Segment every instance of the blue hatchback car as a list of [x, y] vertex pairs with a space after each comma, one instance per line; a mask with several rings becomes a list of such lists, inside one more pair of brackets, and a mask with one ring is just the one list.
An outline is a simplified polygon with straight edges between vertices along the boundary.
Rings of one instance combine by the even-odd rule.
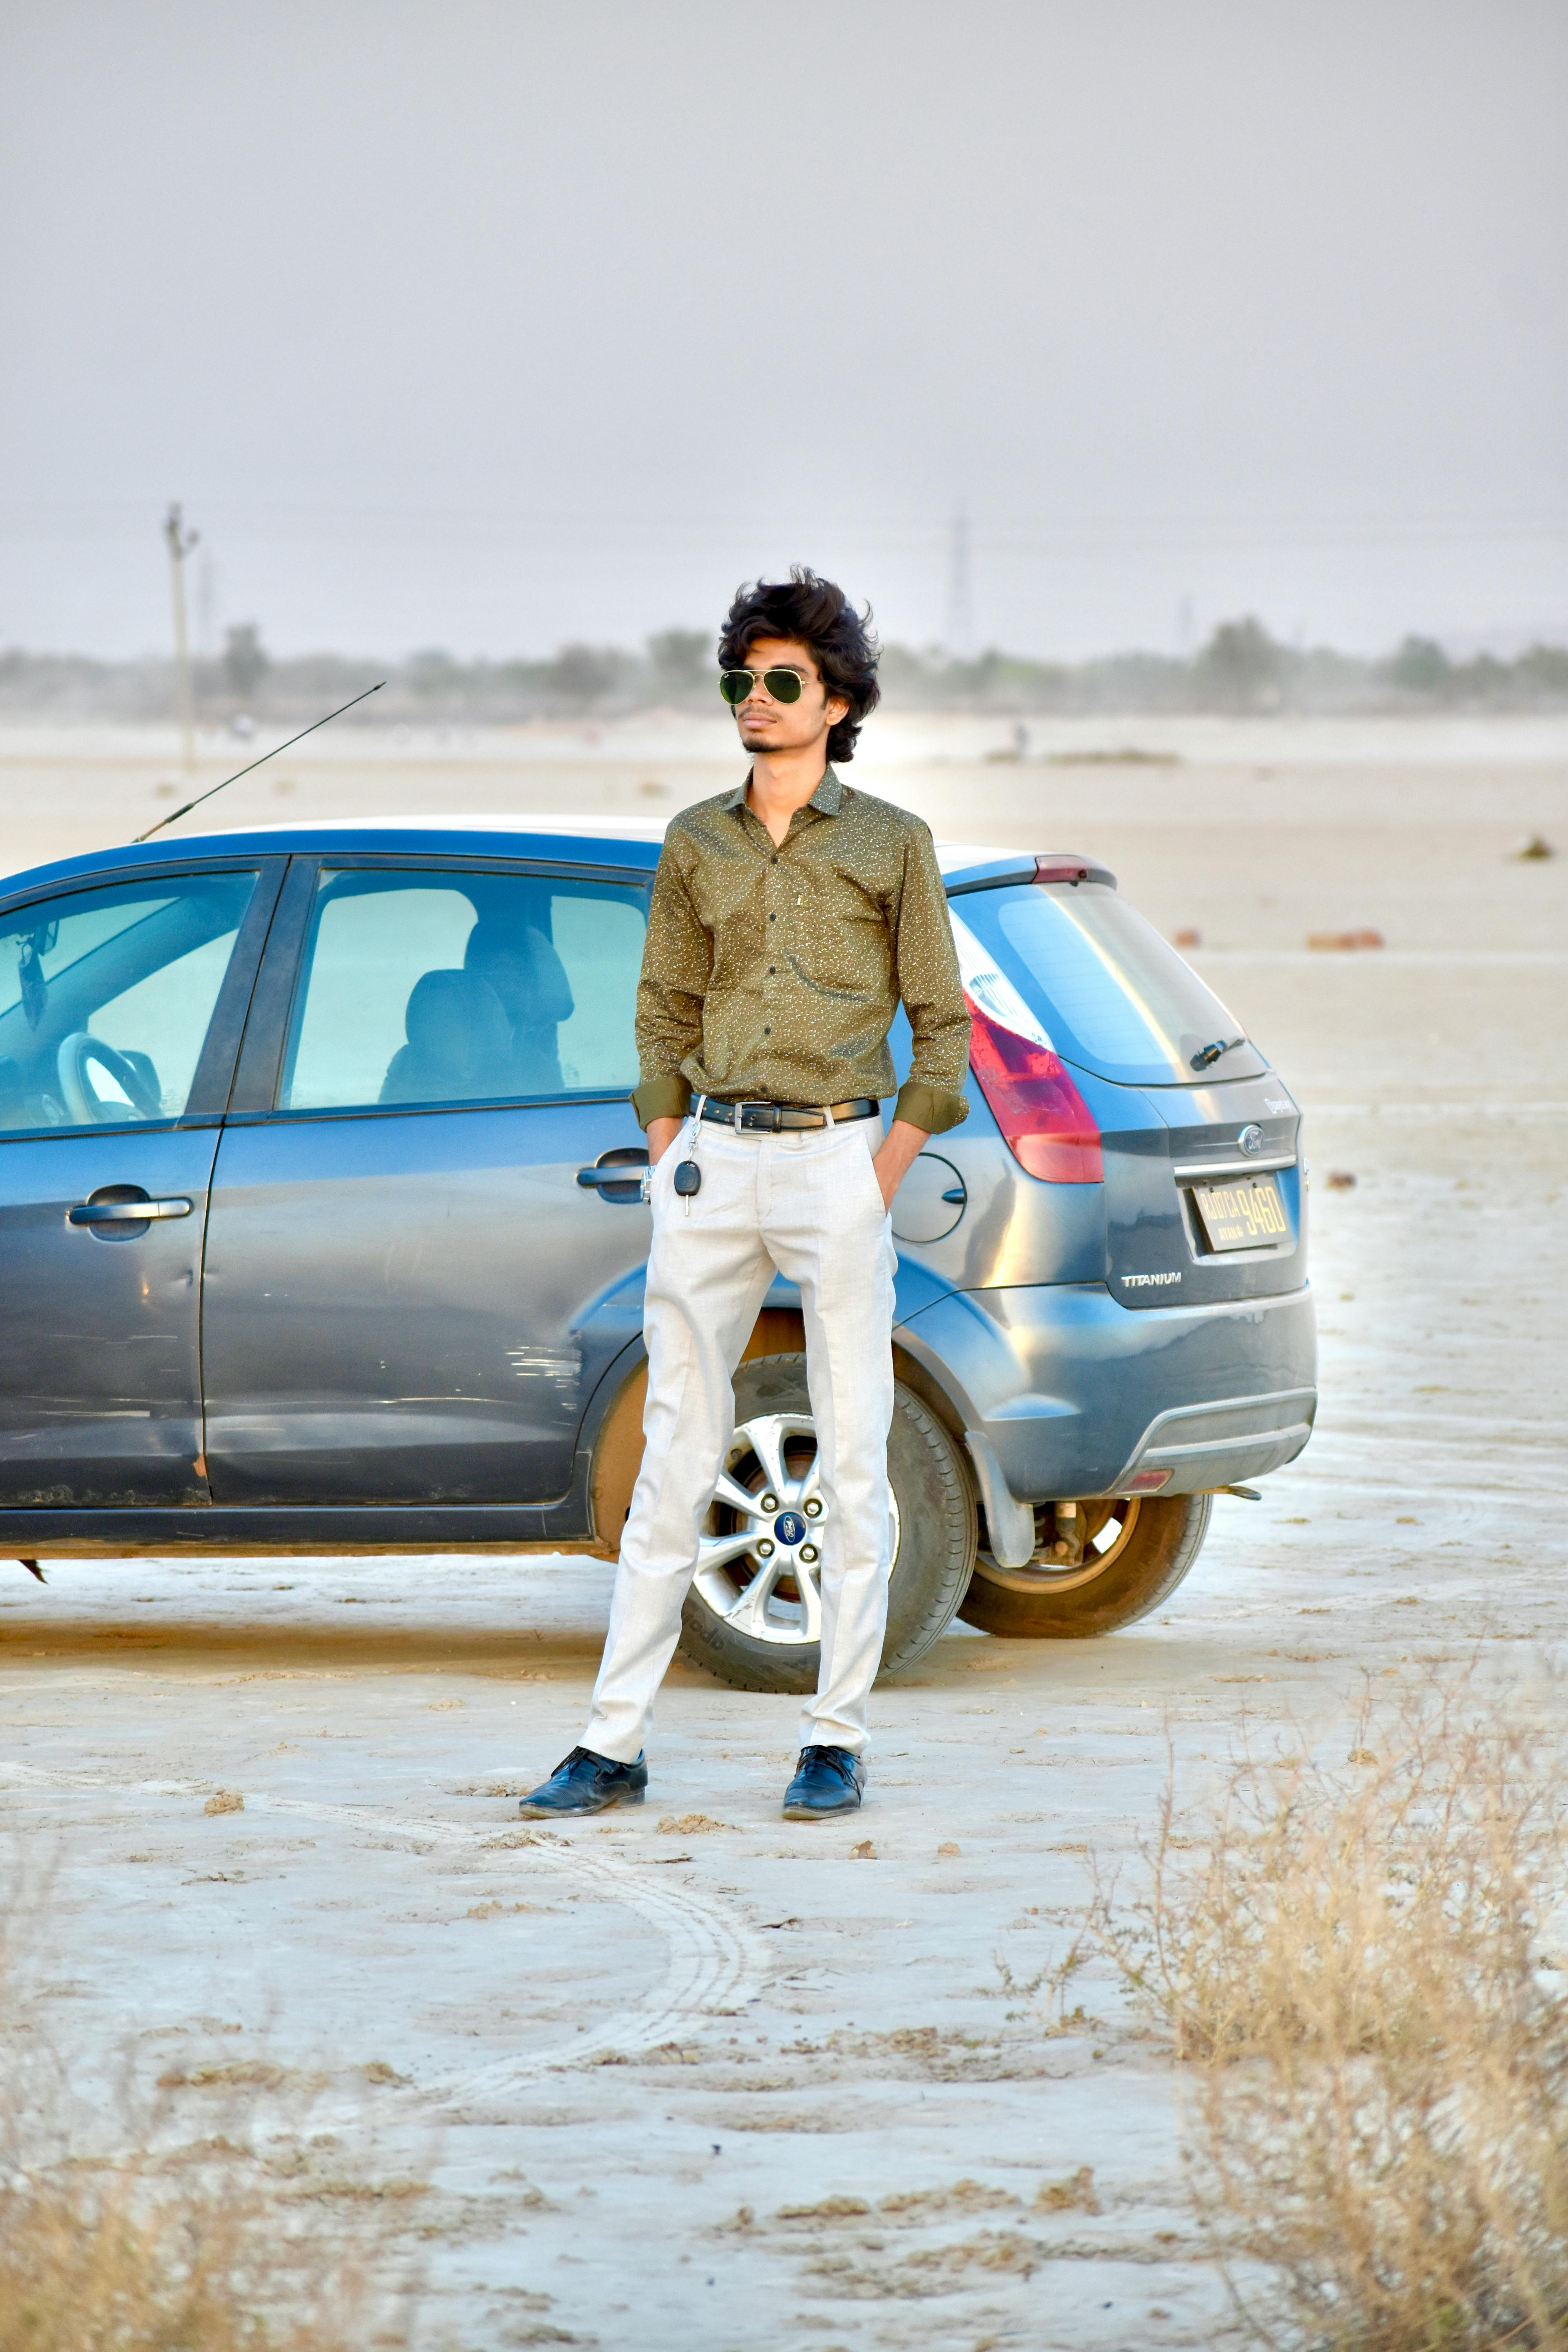
[[[614, 1557], [641, 1452], [645, 1146], [631, 1112], [634, 1005], [658, 827], [490, 817], [249, 829], [106, 851], [11, 878], [0, 899], [0, 1537], [16, 1558], [148, 1552], [563, 1550]], [[974, 1014], [970, 1119], [925, 1150], [897, 1197], [897, 1401], [889, 1464], [898, 1532], [885, 1666], [911, 1664], [953, 1616], [1005, 1634], [1074, 1636], [1121, 1627], [1164, 1600], [1199, 1551], [1215, 1492], [1276, 1469], [1307, 1443], [1316, 1402], [1298, 1108], [1262, 1055], [1090, 856], [942, 851], [960, 963]], [[815, 1683], [822, 1524], [797, 1294], [776, 1282], [736, 1375], [736, 1425], [685, 1619], [687, 1652], [736, 1685], [792, 1690]]]

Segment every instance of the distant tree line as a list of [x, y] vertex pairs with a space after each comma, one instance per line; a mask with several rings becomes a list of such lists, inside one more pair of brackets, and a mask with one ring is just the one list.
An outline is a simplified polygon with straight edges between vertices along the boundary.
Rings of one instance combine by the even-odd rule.
[[[1190, 659], [1135, 651], [1061, 665], [990, 650], [968, 661], [894, 644], [885, 647], [881, 672], [887, 708], [997, 714], [1309, 713], [1544, 709], [1568, 707], [1568, 648], [1539, 644], [1510, 662], [1487, 654], [1456, 661], [1431, 637], [1408, 635], [1390, 656], [1375, 660], [1282, 644], [1252, 616], [1224, 623]], [[392, 665], [327, 653], [272, 658], [255, 623], [229, 627], [222, 654], [194, 663], [197, 714], [209, 725], [304, 719], [385, 677], [388, 688], [368, 707], [364, 723], [446, 724], [609, 718], [661, 707], [685, 710], [717, 708], [714, 639], [701, 631], [672, 628], [649, 636], [642, 650], [569, 643], [546, 660], [463, 661], [442, 650], [421, 651]], [[153, 658], [118, 662], [16, 650], [0, 653], [0, 715], [118, 720], [169, 719], [174, 709], [173, 662]]]

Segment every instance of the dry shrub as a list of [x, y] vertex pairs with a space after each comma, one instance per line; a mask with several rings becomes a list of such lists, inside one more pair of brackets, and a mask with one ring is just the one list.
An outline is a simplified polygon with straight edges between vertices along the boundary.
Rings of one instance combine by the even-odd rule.
[[1106, 1940], [1137, 1990], [1163, 2017], [1193, 2085], [1193, 2184], [1257, 2341], [1342, 2352], [1481, 2352], [1481, 2347], [1568, 2347], [1568, 1996], [1542, 1946], [1542, 1929], [1563, 1895], [1563, 1764], [1556, 1741], [1517, 1704], [1482, 1703], [1468, 1677], [1452, 1685], [1405, 1685], [1365, 1702], [1348, 1741], [1332, 1754], [1244, 1755], [1207, 1812], [1181, 1833], [1170, 1792], [1152, 1853], [1150, 1891], [1129, 1924], [1100, 1906]]
[[176, 2137], [167, 2102], [148, 2109], [129, 2056], [111, 2061], [108, 2110], [90, 2116], [70, 2091], [71, 2069], [43, 2022], [49, 2006], [29, 1996], [49, 1934], [51, 1876], [16, 1866], [0, 1904], [0, 2352], [328, 2352], [405, 2344], [406, 2332], [391, 2303], [408, 2304], [405, 2283], [384, 2287], [390, 2249], [371, 2227], [323, 2218], [288, 2179], [303, 2156], [298, 2141], [275, 2137], [253, 2145], [255, 2085], [238, 2085], [223, 2110], [220, 2130], [193, 2144]]
[[[0, 2352], [342, 2352], [366, 2339], [355, 2332], [364, 2304], [353, 2273], [321, 2249], [283, 2242], [262, 2199], [246, 2190], [174, 2188], [143, 2159], [130, 2158], [97, 2176], [77, 2177], [46, 2185], [20, 2181], [0, 2193]], [[279, 2316], [279, 2303], [305, 2305], [306, 2316]], [[294, 2274], [286, 2288], [279, 2279], [279, 2262]]]

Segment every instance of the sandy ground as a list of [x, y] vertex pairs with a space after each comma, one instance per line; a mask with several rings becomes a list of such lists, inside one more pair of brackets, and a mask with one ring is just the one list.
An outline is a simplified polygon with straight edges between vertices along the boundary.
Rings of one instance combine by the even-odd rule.
[[[1111, 2347], [1225, 2342], [1231, 2322], [1182, 2190], [1180, 2086], [1097, 1967], [1074, 1985], [1088, 2017], [1053, 2033], [1046, 1990], [1019, 1992], [1068, 1951], [1094, 1873], [1132, 1872], [1173, 1753], [1183, 1789], [1196, 1795], [1242, 1733], [1292, 1717], [1331, 1741], [1365, 1677], [1480, 1653], [1489, 1671], [1532, 1678], [1561, 1627], [1567, 1087], [1568, 858], [1520, 864], [1508, 852], [1532, 831], [1568, 849], [1568, 729], [1036, 729], [1035, 751], [1177, 750], [1175, 766], [989, 761], [1005, 730], [895, 728], [857, 774], [963, 837], [1100, 850], [1153, 920], [1202, 930], [1198, 961], [1307, 1107], [1324, 1402], [1313, 1445], [1255, 1505], [1221, 1498], [1202, 1559], [1160, 1619], [1094, 1644], [1005, 1643], [955, 1628], [910, 1680], [880, 1693], [868, 1809], [848, 1826], [798, 1828], [776, 1817], [795, 1740], [794, 1703], [727, 1692], [678, 1665], [655, 1727], [653, 1801], [639, 1813], [529, 1838], [508, 1799], [576, 1738], [605, 1623], [610, 1570], [571, 1560], [58, 1563], [43, 1591], [15, 1569], [0, 1585], [0, 1825], [58, 1867], [51, 1913], [29, 1931], [50, 2032], [90, 2104], [119, 2052], [168, 2078], [166, 2130], [198, 2137], [223, 2105], [225, 2071], [260, 2056], [281, 2072], [276, 2118], [308, 2108], [308, 2174], [429, 2183], [399, 2207], [426, 2283], [424, 2341], [477, 2351], [543, 2341], [618, 2347]], [[228, 817], [528, 805], [659, 814], [726, 781], [722, 737], [671, 720], [632, 734], [335, 747]], [[151, 822], [166, 745], [42, 733], [0, 739], [0, 811], [13, 866]], [[1376, 953], [1309, 953], [1305, 933], [1369, 923], [1389, 941]], [[216, 1790], [243, 1792], [244, 1811], [205, 1813]]]

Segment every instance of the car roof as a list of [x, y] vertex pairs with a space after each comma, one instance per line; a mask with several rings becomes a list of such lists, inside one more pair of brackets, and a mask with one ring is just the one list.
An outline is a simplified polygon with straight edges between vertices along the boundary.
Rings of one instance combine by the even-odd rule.
[[[209, 857], [342, 851], [543, 858], [557, 864], [610, 865], [649, 873], [657, 864], [668, 817], [481, 813], [441, 814], [243, 825], [106, 847], [16, 874], [0, 881], [0, 898], [11, 898], [41, 884]], [[938, 841], [938, 861], [947, 887], [1031, 879], [1037, 858], [1070, 858], [1078, 853], [1020, 852], [990, 845]]]

